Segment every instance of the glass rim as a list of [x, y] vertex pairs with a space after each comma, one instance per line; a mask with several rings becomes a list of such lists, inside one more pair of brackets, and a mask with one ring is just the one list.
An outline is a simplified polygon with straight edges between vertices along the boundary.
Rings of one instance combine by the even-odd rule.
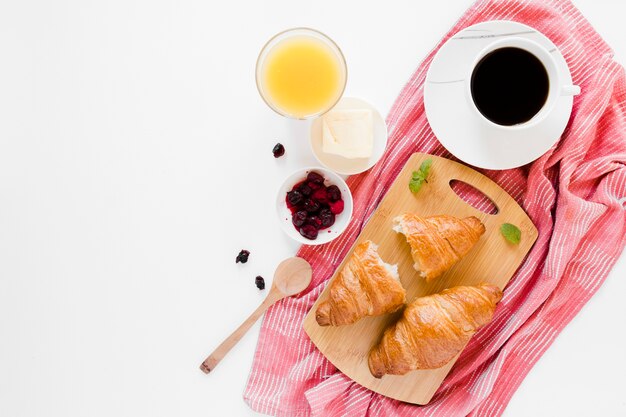
[[[348, 72], [346, 61], [343, 52], [334, 40], [324, 33], [316, 29], [308, 27], [293, 27], [279, 32], [274, 35], [264, 44], [259, 53], [256, 61], [255, 72], [255, 83], [259, 94], [268, 107], [281, 116], [293, 119], [302, 120], [306, 120], [321, 116], [332, 109], [342, 98], [347, 84]], [[271, 103], [266, 97], [261, 86], [260, 73], [263, 61], [265, 63], [264, 55], [278, 38], [283, 37], [291, 32], [298, 32], [296, 31], [310, 32], [315, 35], [317, 35], [333, 49], [336, 51], [340, 59], [340, 65], [343, 70], [343, 81], [340, 93], [335, 101], [329, 106], [317, 112], [300, 117], [283, 111], [277, 106]]]

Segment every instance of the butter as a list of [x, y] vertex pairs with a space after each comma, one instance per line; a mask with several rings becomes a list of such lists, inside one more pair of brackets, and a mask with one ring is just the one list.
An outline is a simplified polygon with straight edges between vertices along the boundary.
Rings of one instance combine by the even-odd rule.
[[372, 114], [371, 110], [365, 109], [339, 109], [328, 112], [322, 119], [322, 150], [326, 153], [342, 156], [349, 159], [362, 158], [368, 158], [372, 155], [373, 149], [373, 127]]

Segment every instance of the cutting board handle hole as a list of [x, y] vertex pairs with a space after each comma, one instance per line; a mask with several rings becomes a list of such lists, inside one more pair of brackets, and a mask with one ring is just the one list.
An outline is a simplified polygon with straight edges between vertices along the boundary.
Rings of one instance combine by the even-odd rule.
[[484, 193], [475, 187], [463, 181], [453, 179], [448, 182], [450, 187], [457, 196], [476, 209], [484, 213], [491, 215], [496, 215], [499, 211], [498, 206]]

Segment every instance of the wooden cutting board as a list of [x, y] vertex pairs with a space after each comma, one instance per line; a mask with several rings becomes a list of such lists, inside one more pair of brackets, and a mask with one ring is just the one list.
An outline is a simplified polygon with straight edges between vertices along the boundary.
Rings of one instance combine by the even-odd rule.
[[[489, 282], [504, 288], [519, 266], [537, 238], [537, 230], [522, 208], [498, 185], [473, 169], [447, 159], [425, 154], [416, 153], [412, 155], [331, 279], [335, 279], [356, 245], [366, 240], [370, 240], [379, 245], [379, 254], [385, 262], [396, 264], [409, 302], [415, 298], [439, 292], [448, 287]], [[399, 318], [400, 312], [385, 316], [364, 318], [355, 324], [337, 327], [320, 327], [315, 320], [315, 312], [319, 303], [327, 298], [328, 285], [304, 320], [304, 329], [317, 347], [339, 370], [358, 383], [376, 392], [395, 399], [416, 404], [427, 404], [430, 400], [452, 367], [458, 356], [439, 369], [414, 371], [402, 376], [385, 375], [379, 380], [370, 374], [367, 362], [368, 352], [379, 340], [384, 329]], [[485, 224], [486, 232], [468, 254], [441, 277], [429, 283], [418, 276], [414, 269], [409, 247], [403, 235], [395, 233], [391, 228], [393, 218], [405, 212], [412, 212], [424, 216], [446, 214], [458, 217], [476, 216]], [[452, 180], [462, 181], [478, 189], [491, 199], [498, 209], [497, 215], [488, 214], [474, 208], [457, 196], [450, 186]], [[407, 186], [413, 171], [417, 170], [422, 162], [429, 158], [433, 160], [427, 182], [417, 194], [412, 194]], [[498, 229], [504, 223], [512, 223], [522, 230], [521, 242], [517, 245], [506, 242]]]

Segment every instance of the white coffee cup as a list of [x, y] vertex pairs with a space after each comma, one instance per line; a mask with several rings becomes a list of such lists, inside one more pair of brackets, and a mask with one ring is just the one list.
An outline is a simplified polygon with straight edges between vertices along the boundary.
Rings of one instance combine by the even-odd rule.
[[551, 114], [554, 109], [559, 97], [576, 95], [580, 93], [580, 87], [564, 81], [558, 69], [557, 63], [552, 53], [536, 42], [525, 38], [515, 37], [510, 37], [497, 40], [486, 46], [477, 56], [470, 67], [469, 73], [467, 77], [468, 81], [472, 79], [472, 75], [476, 67], [485, 56], [499, 49], [506, 48], [518, 48], [527, 51], [536, 57], [543, 65], [547, 73], [549, 84], [547, 97], [541, 109], [531, 118], [525, 122], [513, 125], [503, 125], [495, 123], [483, 115], [475, 104], [471, 89], [471, 83], [466, 83], [467, 87], [467, 98], [470, 104], [470, 107], [483, 122], [493, 127], [509, 131], [512, 130], [521, 130], [530, 128], [542, 122]]

